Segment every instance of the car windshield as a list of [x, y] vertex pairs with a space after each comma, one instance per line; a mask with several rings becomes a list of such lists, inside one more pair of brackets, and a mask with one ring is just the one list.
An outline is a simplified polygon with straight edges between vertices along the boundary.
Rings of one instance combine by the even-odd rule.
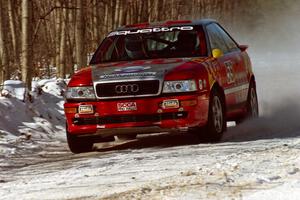
[[166, 28], [153, 28], [124, 31], [111, 32], [102, 43], [95, 53], [90, 63], [91, 64], [95, 64], [107, 62], [127, 61], [151, 59], [163, 58], [190, 57], [206, 56], [206, 46], [203, 32], [198, 30], [191, 26], [182, 26], [184, 27]]

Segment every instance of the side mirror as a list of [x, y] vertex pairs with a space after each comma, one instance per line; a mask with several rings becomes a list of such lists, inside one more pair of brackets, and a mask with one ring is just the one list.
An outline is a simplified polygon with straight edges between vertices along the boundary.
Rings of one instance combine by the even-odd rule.
[[219, 58], [223, 56], [223, 53], [221, 49], [213, 49], [212, 52], [212, 56], [215, 58]]
[[243, 52], [247, 50], [249, 46], [247, 45], [239, 45], [239, 49]]

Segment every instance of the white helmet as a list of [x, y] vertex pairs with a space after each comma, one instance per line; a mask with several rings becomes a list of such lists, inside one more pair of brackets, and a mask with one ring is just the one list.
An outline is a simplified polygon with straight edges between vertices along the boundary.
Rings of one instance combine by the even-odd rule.
[[138, 59], [145, 58], [145, 49], [142, 37], [137, 35], [127, 35], [125, 38], [125, 49], [128, 56], [132, 59]]

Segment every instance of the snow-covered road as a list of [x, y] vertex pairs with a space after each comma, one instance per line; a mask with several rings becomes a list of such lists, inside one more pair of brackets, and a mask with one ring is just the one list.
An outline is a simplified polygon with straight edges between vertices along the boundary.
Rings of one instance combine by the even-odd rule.
[[[68, 150], [66, 143], [62, 140], [55, 140], [55, 137], [24, 142], [25, 147], [29, 142], [34, 149], [10, 155], [1, 159], [0, 170], [0, 199], [163, 199], [253, 199], [257, 200], [266, 199], [276, 200], [287, 199], [300, 199], [300, 104], [297, 100], [300, 96], [300, 71], [295, 64], [284, 68], [279, 65], [269, 65], [259, 62], [256, 68], [258, 91], [262, 116], [256, 120], [247, 122], [237, 127], [230, 127], [225, 134], [221, 143], [215, 144], [197, 144], [197, 140], [192, 136], [180, 134], [172, 135], [168, 133], [140, 136], [135, 140], [119, 143], [97, 144], [95, 152], [76, 155], [72, 155]], [[62, 138], [63, 130], [56, 133]]]
[[[58, 149], [40, 153], [37, 157], [21, 161], [28, 166], [5, 169], [0, 172], [0, 193], [1, 199], [114, 199], [242, 199], [297, 199], [300, 195], [300, 131], [288, 133], [281, 138], [246, 141], [234, 134], [237, 132], [231, 129], [227, 132], [236, 138], [231, 141], [227, 141], [217, 144], [194, 144], [195, 139], [191, 136], [162, 134], [142, 137], [136, 140], [118, 144], [113, 143], [104, 146], [98, 145], [98, 152], [75, 155], [68, 153], [65, 145]], [[16, 158], [12, 158], [11, 163], [18, 162]]]

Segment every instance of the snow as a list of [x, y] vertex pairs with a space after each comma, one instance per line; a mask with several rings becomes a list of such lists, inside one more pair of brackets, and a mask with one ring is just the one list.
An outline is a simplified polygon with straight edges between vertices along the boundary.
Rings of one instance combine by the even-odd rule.
[[[17, 197], [24, 199], [35, 199], [40, 196], [44, 199], [71, 199], [75, 198], [98, 199], [102, 198], [111, 199], [227, 199], [236, 199], [241, 196], [246, 199], [261, 199], [254, 196], [263, 197], [262, 191], [272, 194], [274, 191], [284, 195], [284, 188], [289, 187], [281, 184], [285, 182], [291, 186], [290, 190], [291, 199], [297, 197], [299, 186], [295, 181], [300, 178], [300, 174], [296, 169], [299, 165], [299, 152], [300, 144], [298, 139], [297, 144], [292, 139], [283, 141], [268, 142], [261, 140], [253, 142], [244, 142], [238, 143], [228, 142], [212, 145], [208, 144], [192, 145], [177, 145], [159, 148], [155, 147], [136, 149], [134, 144], [128, 149], [114, 151], [89, 153], [70, 157], [66, 156], [60, 161], [48, 159], [48, 163], [36, 164], [14, 169], [10, 172], [10, 176], [1, 175], [3, 182], [0, 194], [3, 199], [13, 199]], [[161, 136], [153, 136], [154, 140], [160, 144], [167, 144], [167, 141], [161, 142], [161, 140], [173, 139], [178, 141], [179, 137], [163, 135]], [[8, 192], [13, 188], [13, 192]]]
[[25, 86], [23, 82], [19, 80], [8, 80], [4, 81], [3, 91], [1, 92], [9, 94], [18, 99], [22, 101], [24, 101], [25, 93]]
[[295, 199], [300, 197], [300, 181], [293, 181], [290, 183], [284, 184], [280, 186], [267, 190], [258, 192], [245, 198], [245, 200], [255, 200], [262, 199], [279, 200], [283, 200], [281, 199], [288, 200], [295, 200]]
[[[0, 123], [0, 157], [8, 157], [12, 154], [20, 154], [29, 150], [37, 151], [40, 148], [38, 144], [39, 141], [47, 140], [56, 142], [57, 141], [65, 142], [64, 131], [64, 124], [65, 122], [63, 114], [63, 98], [61, 94], [64, 90], [65, 85], [62, 80], [51, 80], [33, 81], [33, 87], [35, 91], [37, 87], [42, 87], [42, 94], [33, 93], [33, 102], [29, 102], [24, 99], [24, 91], [25, 93], [24, 85], [19, 81], [5, 81], [4, 88], [5, 90], [9, 91], [10, 97], [0, 97], [0, 114], [1, 118]], [[6, 164], [1, 162], [0, 166]]]
[[238, 126], [231, 123], [221, 142], [217, 144], [198, 144], [193, 136], [178, 134], [171, 134], [165, 133], [139, 136], [136, 140], [122, 142], [100, 143], [95, 146], [96, 152], [74, 155], [69, 152], [65, 141], [62, 92], [63, 93], [65, 85], [63, 81], [54, 79], [37, 81], [34, 83], [43, 90], [41, 95], [34, 94], [34, 103], [24, 102], [12, 97], [8, 98], [0, 97], [0, 193], [1, 199], [167, 199], [185, 199], [189, 200], [204, 199], [216, 199], [277, 200], [282, 199], [295, 200], [300, 198], [300, 126], [299, 122], [300, 116], [300, 89], [300, 69], [300, 60], [295, 58], [292, 62], [282, 57], [270, 55], [279, 59], [272, 62], [267, 57], [262, 59], [252, 55], [256, 77], [261, 117]]

